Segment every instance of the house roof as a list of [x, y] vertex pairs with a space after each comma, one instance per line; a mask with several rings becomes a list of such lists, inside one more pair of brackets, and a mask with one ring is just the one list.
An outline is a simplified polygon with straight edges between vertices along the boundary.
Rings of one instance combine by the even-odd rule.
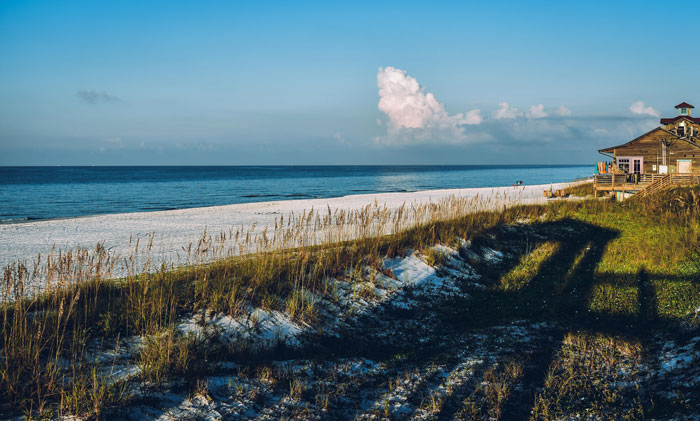
[[677, 109], [680, 108], [695, 108], [695, 107], [685, 102], [683, 102], [673, 107]]
[[[623, 144], [602, 149], [598, 150], [599, 153], [614, 153], [615, 149], [624, 147], [637, 141], [640, 139], [657, 131], [663, 131], [667, 133], [672, 134], [660, 127], [657, 127]], [[700, 148], [700, 144], [695, 143], [687, 141], [688, 140], [681, 139], [689, 144]]]
[[599, 153], [613, 153], [615, 149], [623, 147], [628, 145], [648, 135], [660, 130], [664, 130], [660, 127], [657, 127], [643, 134], [638, 137], [627, 142], [623, 144], [606, 148], [598, 150]]
[[661, 118], [660, 121], [661, 124], [671, 124], [681, 119], [685, 119], [693, 123], [700, 124], [700, 117], [681, 116], [677, 116], [673, 118]]

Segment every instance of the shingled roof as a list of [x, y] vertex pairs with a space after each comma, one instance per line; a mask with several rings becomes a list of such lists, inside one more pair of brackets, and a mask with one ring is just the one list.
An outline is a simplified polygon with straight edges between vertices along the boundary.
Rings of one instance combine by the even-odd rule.
[[636, 138], [629, 141], [623, 144], [602, 149], [598, 150], [599, 153], [610, 153], [614, 152], [614, 149], [623, 147], [628, 145], [654, 132], [660, 130], [664, 130], [660, 127], [657, 127], [645, 133]]
[[[672, 135], [674, 134], [660, 127], [657, 127], [623, 144], [602, 149], [598, 150], [599, 153], [614, 153], [615, 149], [624, 147], [637, 141], [644, 137], [653, 133], [657, 131], [663, 131]], [[693, 142], [688, 141], [687, 139], [678, 139], [696, 147], [700, 148], [700, 144]]]
[[695, 107], [685, 102], [683, 102], [673, 107], [677, 109], [682, 108], [695, 108]]
[[685, 119], [691, 122], [696, 124], [700, 124], [700, 117], [681, 116], [677, 116], [673, 118], [661, 118], [660, 121], [661, 124], [671, 124], [681, 119]]

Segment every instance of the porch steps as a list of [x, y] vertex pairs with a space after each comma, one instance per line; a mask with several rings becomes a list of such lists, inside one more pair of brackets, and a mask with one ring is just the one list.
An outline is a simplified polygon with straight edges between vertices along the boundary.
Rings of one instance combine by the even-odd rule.
[[641, 189], [635, 194], [630, 197], [632, 198], [639, 198], [639, 199], [650, 196], [656, 193], [669, 188], [672, 186], [671, 176], [667, 174], [667, 175], [657, 179], [651, 183], [647, 185]]

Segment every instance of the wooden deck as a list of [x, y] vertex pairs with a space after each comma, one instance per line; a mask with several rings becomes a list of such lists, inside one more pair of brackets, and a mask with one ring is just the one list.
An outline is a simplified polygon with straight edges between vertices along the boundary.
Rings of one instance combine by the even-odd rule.
[[680, 174], [674, 174], [670, 175], [664, 174], [601, 174], [594, 176], [595, 195], [598, 196], [598, 192], [628, 192], [633, 193], [641, 191], [651, 186], [655, 181], [658, 186], [662, 181], [665, 186], [676, 186], [700, 184], [700, 175]]

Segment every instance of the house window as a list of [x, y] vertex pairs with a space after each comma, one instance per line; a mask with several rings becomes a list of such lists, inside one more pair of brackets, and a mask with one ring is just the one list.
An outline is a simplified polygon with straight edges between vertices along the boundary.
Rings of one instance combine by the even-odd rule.
[[687, 108], [681, 108], [680, 111], [680, 115], [689, 115], [689, 109]]
[[617, 164], [620, 169], [626, 173], [629, 173], [629, 159], [627, 158], [618, 158], [617, 160]]

